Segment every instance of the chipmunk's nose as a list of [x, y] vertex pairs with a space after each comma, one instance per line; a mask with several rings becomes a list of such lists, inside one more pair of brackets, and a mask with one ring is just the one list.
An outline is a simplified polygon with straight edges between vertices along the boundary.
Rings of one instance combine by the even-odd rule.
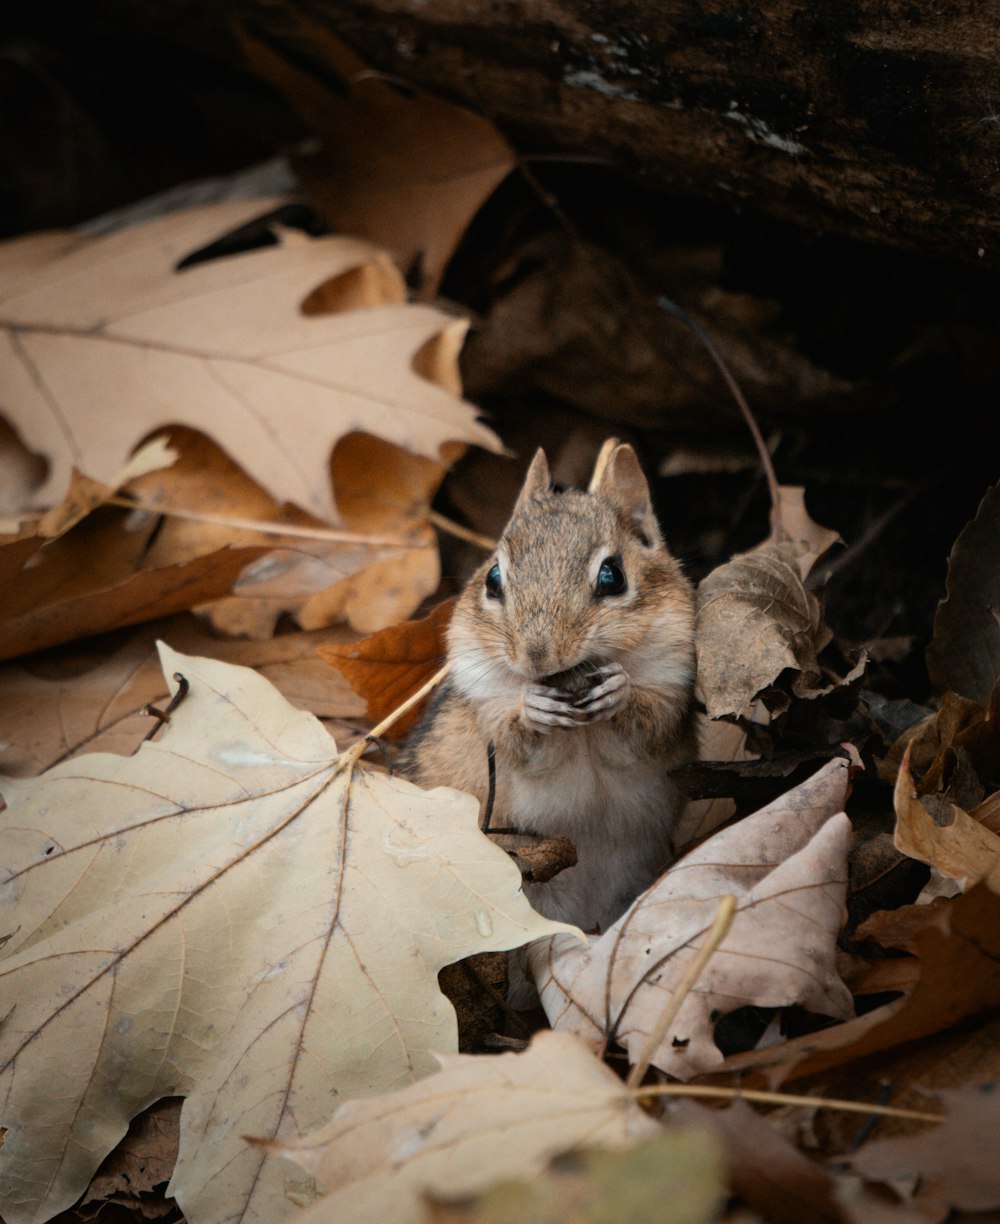
[[547, 670], [549, 648], [547, 642], [540, 638], [527, 641], [525, 645], [525, 653], [527, 661], [536, 674], [541, 675]]

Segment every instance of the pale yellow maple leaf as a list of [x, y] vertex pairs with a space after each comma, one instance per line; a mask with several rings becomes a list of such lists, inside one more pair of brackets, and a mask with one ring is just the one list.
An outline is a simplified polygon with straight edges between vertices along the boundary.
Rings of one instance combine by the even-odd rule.
[[165, 1095], [184, 1095], [179, 1158], [170, 1189], [191, 1222], [276, 1221], [286, 1212], [283, 1166], [241, 1136], [296, 1136], [325, 1123], [341, 1100], [399, 1087], [435, 1069], [432, 1053], [456, 1048], [456, 1019], [435, 977], [442, 966], [476, 951], [506, 949], [563, 927], [534, 914], [521, 892], [519, 871], [479, 832], [475, 801], [445, 788], [425, 793], [402, 781], [357, 771], [350, 789], [331, 740], [311, 714], [295, 710], [255, 671], [161, 649], [164, 670], [191, 686], [159, 739], [127, 758], [98, 753], [69, 760], [37, 779], [4, 783], [7, 809], [0, 818], [0, 934], [0, 1099], [6, 1132], [0, 1152], [0, 1212], [8, 1224], [46, 1221], [75, 1200], [135, 1114]]
[[633, 1093], [573, 1035], [541, 1031], [527, 1051], [490, 1057], [461, 1055], [442, 1056], [439, 1073], [392, 1094], [344, 1104], [326, 1126], [300, 1139], [270, 1144], [271, 1149], [299, 1163], [328, 1194], [298, 1217], [302, 1224], [374, 1220], [384, 1224], [421, 1224], [432, 1219], [423, 1202], [426, 1193], [447, 1197], [475, 1194], [502, 1179], [539, 1174], [554, 1156], [582, 1146], [616, 1148], [661, 1131], [659, 1125], [640, 1109]]
[[[180, 423], [214, 437], [247, 473], [281, 501], [291, 501], [327, 520], [335, 516], [328, 466], [334, 442], [353, 430], [365, 429], [435, 461], [448, 441], [498, 448], [497, 438], [455, 392], [456, 378], [426, 377], [444, 352], [453, 367], [467, 324], [426, 306], [407, 305], [404, 282], [386, 254], [370, 244], [339, 236], [310, 239], [274, 226], [275, 245], [176, 269], [183, 257], [283, 202], [274, 200], [216, 204], [172, 215], [95, 239], [46, 234], [18, 238], [0, 247], [0, 379], [5, 387], [3, 410], [28, 447], [49, 460], [48, 478], [37, 496], [52, 502], [63, 494], [72, 465], [97, 480], [109, 480], [139, 441], [161, 426]], [[302, 313], [309, 296], [323, 304], [324, 313]]]
[[843, 1018], [853, 1014], [853, 1001], [836, 968], [836, 941], [844, 916], [851, 823], [843, 812], [849, 769], [847, 760], [835, 760], [769, 806], [714, 835], [671, 868], [609, 930], [585, 948], [560, 936], [534, 944], [527, 953], [544, 1007], [553, 1026], [574, 1032], [597, 1047], [612, 1039], [625, 1047], [633, 1064], [643, 1055], [660, 1018], [711, 927], [721, 898], [731, 894], [738, 902], [732, 927], [691, 990], [651, 1060], [658, 1068], [682, 1079], [719, 1068], [723, 1057], [713, 1040], [714, 1019], [743, 1005], [778, 1007], [798, 1003], [820, 1014]]

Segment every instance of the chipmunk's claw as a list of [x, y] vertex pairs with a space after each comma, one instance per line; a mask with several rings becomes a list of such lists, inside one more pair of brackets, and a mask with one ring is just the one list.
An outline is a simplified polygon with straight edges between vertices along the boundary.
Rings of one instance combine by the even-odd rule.
[[610, 663], [596, 673], [594, 686], [576, 698], [574, 705], [584, 716], [587, 722], [610, 719], [627, 701], [631, 685], [628, 675], [620, 663]]

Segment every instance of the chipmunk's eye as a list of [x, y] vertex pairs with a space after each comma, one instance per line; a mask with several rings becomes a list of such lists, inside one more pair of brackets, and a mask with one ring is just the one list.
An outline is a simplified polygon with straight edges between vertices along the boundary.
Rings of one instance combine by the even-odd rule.
[[627, 581], [617, 557], [608, 557], [602, 562], [597, 577], [595, 593], [597, 597], [620, 595], [627, 590]]
[[486, 578], [485, 584], [487, 596], [494, 599], [502, 600], [503, 596], [503, 590], [501, 580], [500, 569], [498, 564], [494, 564], [488, 572]]

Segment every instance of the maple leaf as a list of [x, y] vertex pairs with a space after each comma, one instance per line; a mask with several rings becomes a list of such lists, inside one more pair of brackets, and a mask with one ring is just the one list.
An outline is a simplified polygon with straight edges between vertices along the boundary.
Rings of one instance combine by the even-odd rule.
[[5, 782], [0, 858], [4, 866], [0, 916], [0, 1092], [6, 1136], [0, 1152], [0, 1207], [7, 1224], [46, 1220], [75, 1201], [134, 1115], [164, 1095], [184, 1095], [178, 1160], [170, 1189], [191, 1221], [275, 1220], [285, 1211], [282, 1168], [240, 1136], [298, 1134], [327, 1120], [338, 1099], [395, 1088], [434, 1069], [431, 1052], [456, 1048], [455, 1013], [436, 985], [439, 968], [476, 951], [506, 949], [563, 927], [535, 915], [521, 892], [517, 869], [478, 831], [475, 801], [443, 788], [426, 794], [403, 781], [356, 771], [352, 787], [325, 729], [308, 713], [294, 710], [254, 671], [161, 649], [164, 670], [191, 686], [161, 736], [128, 758], [96, 753], [65, 762], [37, 779]]
[[[383, 436], [435, 461], [447, 442], [474, 442], [489, 448], [499, 446], [492, 432], [476, 421], [474, 410], [438, 381], [416, 373], [434, 365], [428, 354], [439, 348], [454, 360], [467, 326], [428, 307], [405, 304], [405, 285], [387, 255], [376, 247], [344, 237], [310, 238], [274, 227], [275, 245], [178, 269], [182, 258], [281, 201], [227, 202], [172, 215], [99, 238], [34, 234], [0, 246], [0, 377], [5, 385], [4, 411], [29, 448], [49, 459], [49, 475], [38, 495], [44, 501], [62, 496], [71, 466], [106, 481], [142, 438], [165, 425], [178, 424], [210, 433], [247, 473], [280, 501], [293, 501], [325, 520], [334, 516], [328, 461], [336, 439], [358, 428]], [[310, 297], [334, 281], [340, 292], [319, 292], [318, 300], [337, 303], [334, 313], [306, 314]]]
[[546, 1013], [554, 1027], [569, 1029], [598, 1046], [610, 1038], [625, 1046], [633, 1063], [641, 1056], [672, 994], [712, 925], [721, 897], [734, 894], [738, 909], [731, 929], [686, 999], [652, 1060], [660, 1069], [681, 1078], [717, 1068], [724, 1058], [713, 1042], [713, 1016], [749, 1004], [774, 1007], [799, 1003], [821, 1014], [843, 1017], [853, 1013], [851, 996], [835, 970], [836, 939], [844, 916], [850, 824], [843, 812], [849, 768], [847, 761], [835, 759], [795, 789], [748, 818], [720, 832], [680, 860], [587, 950], [561, 936], [535, 943], [527, 953]]
[[504, 1178], [541, 1172], [552, 1157], [582, 1145], [613, 1148], [660, 1131], [619, 1078], [570, 1034], [540, 1032], [526, 1052], [489, 1058], [454, 1054], [440, 1058], [440, 1072], [396, 1093], [343, 1105], [327, 1125], [304, 1138], [270, 1143], [268, 1148], [298, 1162], [329, 1194], [297, 1218], [304, 1224], [341, 1221], [379, 1220], [382, 1224], [414, 1224], [427, 1218], [420, 1204], [425, 1192], [451, 1197], [475, 1193]]

